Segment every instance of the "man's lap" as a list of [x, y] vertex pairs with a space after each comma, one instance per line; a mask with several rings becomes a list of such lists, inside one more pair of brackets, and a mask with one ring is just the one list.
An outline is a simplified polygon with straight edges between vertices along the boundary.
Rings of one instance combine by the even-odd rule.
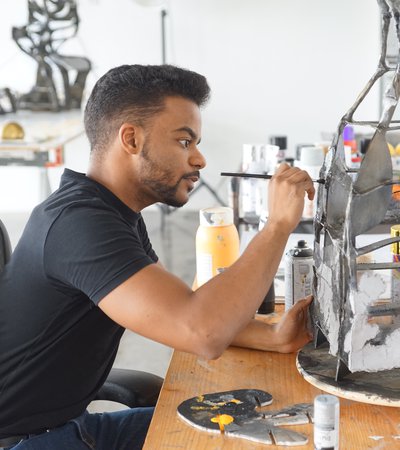
[[33, 436], [11, 448], [13, 450], [86, 450], [90, 449], [101, 450], [139, 450], [142, 448], [151, 419], [153, 414], [154, 408], [135, 408], [115, 412], [90, 414], [86, 412], [77, 418], [70, 421], [66, 424], [62, 426], [39, 435]]

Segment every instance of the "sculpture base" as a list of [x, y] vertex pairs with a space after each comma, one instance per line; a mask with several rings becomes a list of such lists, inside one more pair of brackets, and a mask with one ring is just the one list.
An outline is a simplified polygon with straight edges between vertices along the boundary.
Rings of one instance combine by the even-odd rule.
[[301, 350], [297, 356], [297, 368], [304, 379], [317, 388], [337, 396], [356, 401], [379, 405], [398, 407], [400, 406], [400, 369], [395, 369], [377, 372], [360, 372], [350, 373], [340, 381], [336, 382], [335, 378], [337, 362], [337, 358], [329, 354], [328, 349], [329, 349], [328, 342], [315, 349], [311, 342]]

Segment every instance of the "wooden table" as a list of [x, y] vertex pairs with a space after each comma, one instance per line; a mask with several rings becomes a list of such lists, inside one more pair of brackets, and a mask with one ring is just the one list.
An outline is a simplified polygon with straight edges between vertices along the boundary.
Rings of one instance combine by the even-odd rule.
[[[306, 382], [298, 372], [296, 366], [296, 355], [257, 351], [231, 347], [218, 360], [208, 361], [186, 353], [175, 351], [170, 364], [144, 447], [145, 450], [181, 449], [190, 450], [234, 450], [283, 449], [288, 447], [259, 444], [246, 440], [198, 430], [182, 421], [177, 415], [176, 409], [181, 402], [197, 395], [234, 389], [250, 388], [261, 389], [271, 393], [274, 399], [272, 404], [264, 409], [276, 409], [296, 403], [313, 402], [315, 396], [323, 392]], [[340, 399], [340, 450], [390, 449], [400, 448], [400, 412], [398, 408], [379, 406], [355, 402], [345, 399]], [[313, 449], [313, 425], [292, 425], [292, 429], [306, 434], [309, 438], [308, 445], [293, 448], [306, 449]]]

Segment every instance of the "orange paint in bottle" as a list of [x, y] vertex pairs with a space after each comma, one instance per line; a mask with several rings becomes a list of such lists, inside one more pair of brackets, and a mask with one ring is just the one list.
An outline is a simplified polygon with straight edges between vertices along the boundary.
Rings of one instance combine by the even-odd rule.
[[239, 237], [238, 232], [234, 224], [233, 208], [225, 207], [215, 207], [200, 210], [200, 223], [196, 235], [196, 265], [197, 283], [198, 287], [223, 271], [237, 260], [239, 256]]

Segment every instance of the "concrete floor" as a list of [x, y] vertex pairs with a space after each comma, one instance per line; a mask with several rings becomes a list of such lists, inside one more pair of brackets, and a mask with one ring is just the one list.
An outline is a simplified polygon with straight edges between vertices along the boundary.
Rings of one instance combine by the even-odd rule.
[[[195, 274], [195, 235], [198, 224], [198, 212], [183, 209], [175, 210], [169, 214], [162, 214], [161, 209], [154, 207], [153, 209], [143, 212], [150, 238], [162, 264], [170, 271], [191, 285]], [[145, 338], [127, 330], [123, 336], [114, 366], [121, 368], [129, 368], [146, 371], [164, 377], [167, 369], [172, 352], [170, 348]], [[28, 213], [2, 213], [0, 217], [9, 231], [12, 247], [15, 248], [29, 215]], [[120, 409], [120, 405], [113, 405], [107, 402], [95, 402], [90, 407], [91, 411], [113, 410]]]

